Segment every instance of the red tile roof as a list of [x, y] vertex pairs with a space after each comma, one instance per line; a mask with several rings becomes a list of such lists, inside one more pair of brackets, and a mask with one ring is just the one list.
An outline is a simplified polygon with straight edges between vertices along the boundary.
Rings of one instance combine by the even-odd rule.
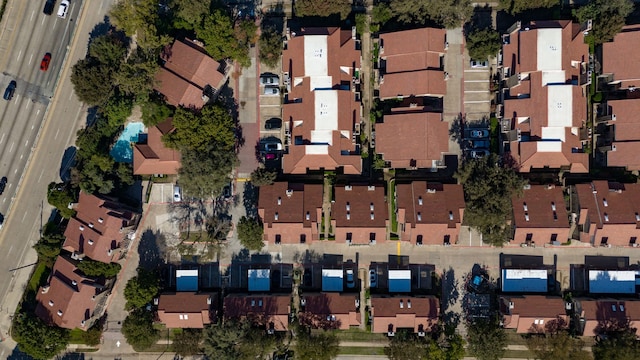
[[603, 44], [602, 53], [602, 74], [613, 74], [614, 81], [622, 81], [621, 88], [627, 88], [632, 85], [640, 88], [640, 68], [637, 66], [629, 66], [628, 59], [636, 59], [640, 57], [640, 50], [638, 46], [640, 42], [640, 25], [636, 24], [623, 27], [622, 31], [616, 35], [612, 41]]
[[292, 32], [286, 48], [283, 52], [283, 71], [289, 74], [291, 84], [287, 97], [288, 101], [283, 105], [283, 120], [290, 124], [292, 142], [283, 158], [283, 172], [288, 173], [305, 173], [309, 170], [331, 170], [342, 168], [346, 174], [360, 174], [362, 167], [362, 161], [353, 139], [355, 124], [361, 122], [361, 105], [352, 89], [352, 81], [356, 71], [360, 69], [360, 55], [350, 31], [342, 30], [338, 28], [306, 28], [298, 32]]
[[640, 152], [640, 139], [635, 141], [625, 141], [621, 142], [615, 141], [612, 144], [612, 150], [607, 151], [606, 155], [607, 159], [607, 165], [613, 167], [624, 167], [629, 171], [635, 171], [640, 170], [640, 161], [638, 155]]
[[542, 333], [556, 330], [557, 328], [566, 329], [569, 327], [569, 318], [566, 313], [564, 300], [559, 297], [549, 297], [537, 296], [503, 297], [500, 298], [500, 310], [503, 317], [504, 327], [508, 329], [516, 329], [516, 333]]
[[424, 181], [415, 181], [409, 184], [397, 184], [396, 188], [398, 215], [398, 223], [404, 225], [404, 231], [402, 235], [402, 240], [408, 240], [414, 243], [418, 240], [418, 236], [422, 237], [423, 244], [434, 244], [442, 245], [445, 237], [449, 238], [450, 243], [456, 243], [463, 218], [465, 205], [462, 185], [450, 184], [428, 183]]
[[79, 328], [86, 331], [90, 325], [89, 321], [93, 314], [96, 304], [94, 298], [97, 294], [101, 285], [82, 275], [75, 265], [73, 261], [63, 256], [59, 256], [55, 263], [47, 286], [41, 287], [36, 297], [38, 303], [35, 311], [36, 315], [45, 321], [54, 324], [59, 327], [70, 329]]
[[637, 155], [640, 151], [640, 127], [637, 122], [637, 116], [640, 112], [640, 99], [626, 99], [624, 100], [608, 100], [607, 105], [610, 109], [610, 114], [615, 115], [616, 119], [606, 122], [611, 126], [614, 133], [614, 137], [612, 143], [612, 149], [606, 152], [608, 166], [621, 167], [625, 167], [628, 171], [640, 170], [640, 160]]
[[449, 138], [449, 128], [448, 123], [442, 120], [442, 113], [412, 113], [385, 115], [383, 123], [376, 124], [376, 152], [383, 155], [384, 160], [391, 162], [391, 168], [435, 168], [434, 161], [442, 161], [443, 154], [448, 152]]
[[640, 239], [640, 200], [640, 184], [624, 184], [599, 180], [588, 184], [581, 184], [575, 185], [579, 203], [580, 216], [577, 223], [583, 226], [583, 231], [592, 235], [595, 239], [588, 239], [598, 245], [602, 242], [609, 245], [628, 246], [633, 238]]
[[288, 320], [290, 311], [291, 295], [255, 295], [229, 294], [224, 299], [224, 318], [230, 319], [248, 318], [255, 322], [268, 328], [272, 325], [275, 331], [284, 331], [288, 330]]
[[602, 333], [611, 326], [615, 328], [616, 325], [623, 324], [628, 320], [630, 323], [630, 327], [636, 329], [636, 334], [640, 336], [640, 301], [602, 300], [579, 299], [579, 304], [582, 310], [580, 317], [585, 320], [583, 336], [595, 336]]
[[409, 328], [416, 332], [430, 332], [433, 327], [437, 325], [439, 318], [439, 311], [440, 305], [438, 299], [432, 296], [426, 297], [420, 297], [401, 296], [397, 297], [372, 297], [371, 301], [373, 322], [372, 333], [387, 333], [390, 329], [394, 332], [402, 328]]
[[282, 243], [299, 243], [300, 235], [304, 233], [308, 240], [316, 239], [318, 234], [318, 224], [321, 218], [323, 189], [321, 184], [299, 184], [284, 182], [275, 182], [274, 184], [261, 186], [259, 192], [258, 213], [263, 223], [265, 240], [274, 243], [276, 235], [280, 235]]
[[204, 326], [215, 322], [215, 314], [217, 294], [212, 294], [188, 292], [171, 293], [161, 294], [159, 298], [158, 309], [157, 311], [160, 322], [164, 323], [167, 328], [204, 328]]
[[195, 43], [187, 39], [183, 41], [177, 40], [171, 45], [164, 49], [160, 57], [166, 62], [155, 77], [158, 83], [155, 89], [166, 96], [168, 102], [172, 105], [194, 106], [200, 109], [205, 103], [202, 98], [203, 91], [207, 85], [219, 90], [226, 76], [219, 71], [221, 65], [211, 58]]
[[179, 151], [165, 147], [162, 141], [162, 136], [173, 131], [172, 118], [169, 118], [155, 126], [148, 129], [147, 138], [147, 142], [144, 144], [139, 143], [134, 146], [134, 150], [133, 165], [134, 175], [150, 175], [154, 174], [171, 175], [177, 174], [180, 167], [180, 162], [181, 156]]
[[360, 313], [356, 307], [356, 301], [357, 297], [353, 294], [327, 293], [319, 294], [305, 294], [304, 297], [305, 302], [304, 311], [300, 312], [299, 317], [301, 322], [306, 325], [316, 328], [331, 329], [341, 329], [346, 330], [353, 326], [360, 326]]
[[384, 74], [380, 84], [379, 95], [380, 99], [389, 99], [401, 97], [416, 96], [429, 96], [440, 97], [446, 95], [446, 83], [443, 70], [419, 70], [418, 71], [391, 73]]
[[[376, 186], [356, 185], [350, 186], [338, 185], [334, 187], [334, 193], [335, 201], [332, 206], [332, 220], [336, 220], [336, 227], [362, 227], [366, 228], [377, 227], [385, 227], [388, 220], [388, 205], [385, 198], [385, 191], [383, 186]], [[349, 218], [346, 217], [349, 213]], [[371, 214], [374, 214], [372, 219]]]
[[569, 222], [563, 192], [561, 187], [550, 186], [546, 185], [529, 185], [523, 191], [521, 196], [514, 196], [512, 199], [512, 204], [514, 216], [513, 221], [515, 228], [514, 240], [519, 243], [524, 242], [528, 240], [540, 243], [553, 241], [566, 242], [569, 237]]
[[137, 215], [117, 202], [81, 192], [75, 209], [77, 212], [76, 216], [70, 219], [64, 234], [66, 238], [62, 248], [70, 252], [82, 253], [94, 260], [108, 263], [112, 261], [121, 242], [127, 234], [120, 232], [123, 228], [134, 225]]

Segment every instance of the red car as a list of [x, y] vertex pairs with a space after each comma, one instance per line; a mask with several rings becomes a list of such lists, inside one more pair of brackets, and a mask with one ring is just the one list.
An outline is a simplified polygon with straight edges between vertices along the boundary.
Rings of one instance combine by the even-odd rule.
[[51, 55], [50, 53], [46, 53], [43, 58], [41, 62], [40, 69], [43, 71], [47, 71], [49, 67], [51, 59]]

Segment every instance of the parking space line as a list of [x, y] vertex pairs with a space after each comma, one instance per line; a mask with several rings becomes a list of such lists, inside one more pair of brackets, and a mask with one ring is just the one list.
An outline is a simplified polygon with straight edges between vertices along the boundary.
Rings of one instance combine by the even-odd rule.
[[477, 101], [465, 101], [465, 104], [480, 103], [489, 103], [492, 101], [490, 100], [479, 100]]
[[465, 93], [489, 93], [489, 90], [464, 90]]
[[487, 69], [477, 69], [479, 70], [473, 69], [469, 69], [471, 70], [464, 70], [464, 72], [477, 72], [475, 73], [484, 72], [489, 72], [489, 70]]
[[487, 83], [491, 81], [487, 79], [484, 80], [464, 80], [465, 84], [466, 82], [473, 83], [480, 83], [485, 82]]

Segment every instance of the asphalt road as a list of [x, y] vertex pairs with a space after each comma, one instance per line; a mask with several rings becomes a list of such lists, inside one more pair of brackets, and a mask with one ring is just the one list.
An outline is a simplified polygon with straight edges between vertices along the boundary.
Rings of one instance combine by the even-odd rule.
[[[11, 79], [17, 81], [16, 93], [11, 102], [0, 100], [0, 176], [7, 176], [8, 182], [5, 192], [0, 197], [0, 212], [6, 216], [0, 235], [0, 331], [0, 359], [13, 350], [13, 342], [7, 339], [11, 316], [15, 310], [37, 257], [32, 247], [39, 238], [41, 224], [47, 221], [52, 209], [46, 202], [46, 185], [53, 181], [59, 181], [61, 167], [69, 165], [63, 163], [63, 154], [75, 142], [75, 132], [87, 122], [87, 107], [78, 101], [70, 81], [70, 67], [85, 56], [90, 33], [98, 23], [102, 22], [113, 0], [91, 0], [84, 6], [81, 0], [73, 0], [66, 19], [56, 17], [57, 5], [52, 16], [42, 14], [44, 1], [9, 0], [0, 29], [0, 86], [2, 93]], [[40, 71], [40, 61], [46, 52], [53, 54], [48, 72]]]

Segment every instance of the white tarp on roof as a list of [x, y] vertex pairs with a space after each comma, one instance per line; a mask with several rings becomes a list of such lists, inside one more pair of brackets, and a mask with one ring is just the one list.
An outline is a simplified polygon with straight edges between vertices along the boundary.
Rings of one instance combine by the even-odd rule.
[[388, 276], [389, 292], [411, 292], [411, 270], [388, 270]]
[[502, 291], [505, 292], [539, 292], [537, 293], [547, 292], [548, 288], [547, 285], [547, 271], [538, 269], [502, 269]]
[[310, 155], [327, 155], [328, 153], [328, 145], [305, 145], [305, 154]]
[[561, 152], [562, 150], [562, 142], [560, 141], [538, 141], [537, 143], [536, 141], [537, 152]]
[[248, 269], [248, 291], [270, 291], [270, 269]]
[[343, 291], [343, 269], [322, 269], [322, 291], [336, 291], [340, 292]]
[[573, 121], [572, 117], [573, 109], [572, 103], [573, 97], [573, 92], [572, 85], [568, 84], [564, 84], [562, 85], [551, 85], [547, 86], [548, 96], [547, 107], [548, 105], [548, 111], [547, 115], [548, 119], [547, 123], [549, 127], [569, 127], [573, 126]]
[[195, 270], [176, 270], [176, 291], [198, 291], [198, 269]]
[[544, 28], [542, 29], [537, 29], [537, 70], [562, 70], [562, 28], [554, 28], [548, 29]]
[[328, 63], [327, 59], [328, 51], [327, 41], [328, 37], [325, 35], [308, 35], [304, 37], [304, 62], [305, 76], [324, 76], [328, 75]]
[[565, 71], [561, 70], [562, 71], [543, 71], [542, 74], [542, 86], [544, 86], [548, 84], [564, 84], [566, 81]]
[[610, 294], [617, 293], [632, 294], [636, 292], [636, 276], [639, 274], [635, 271], [617, 271], [595, 270], [589, 270], [589, 293], [603, 293]]
[[330, 76], [313, 76], [311, 77], [310, 78], [310, 90], [323, 89], [331, 89], [333, 85], [332, 82], [332, 77]]
[[542, 139], [545, 140], [552, 140], [565, 141], [566, 128], [562, 127], [543, 127], [541, 128], [542, 134]]

